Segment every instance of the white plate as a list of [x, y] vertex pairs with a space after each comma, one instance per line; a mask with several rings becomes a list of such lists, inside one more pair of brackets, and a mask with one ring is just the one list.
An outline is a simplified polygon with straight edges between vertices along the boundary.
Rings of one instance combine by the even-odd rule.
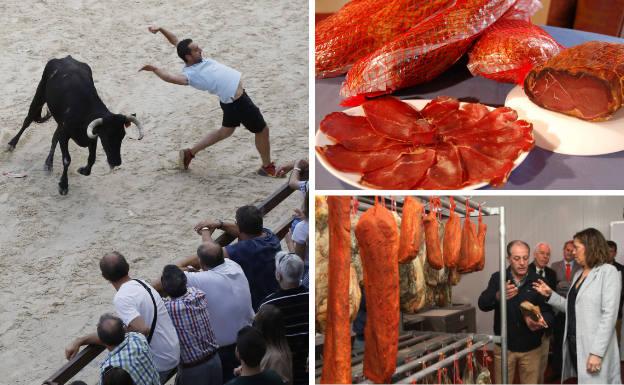
[[516, 86], [507, 96], [505, 105], [518, 111], [519, 119], [524, 119], [533, 123], [536, 145], [544, 149], [558, 153], [572, 155], [599, 155], [617, 152], [624, 150], [624, 107], [617, 111], [608, 121], [600, 122], [590, 122], [542, 108], [532, 102], [520, 86]]
[[[340, 171], [335, 168], [321, 156], [317, 154], [316, 158], [325, 168], [332, 175], [351, 186], [362, 189], [371, 189], [371, 187], [359, 183], [361, 177], [361, 173], [351, 173]], [[335, 142], [329, 138], [319, 129], [316, 135], [316, 146], [323, 146], [335, 144]], [[432, 100], [420, 99], [415, 100], [403, 100], [403, 101], [420, 110]], [[344, 111], [343, 112], [349, 115], [358, 116], [365, 116], [362, 106], [357, 106]], [[522, 152], [514, 162], [514, 166], [512, 170], [516, 168], [519, 164], [523, 162], [528, 155], [528, 152]], [[465, 190], [479, 189], [488, 185], [486, 182], [470, 185], [463, 188]], [[487, 107], [491, 110], [494, 108]]]

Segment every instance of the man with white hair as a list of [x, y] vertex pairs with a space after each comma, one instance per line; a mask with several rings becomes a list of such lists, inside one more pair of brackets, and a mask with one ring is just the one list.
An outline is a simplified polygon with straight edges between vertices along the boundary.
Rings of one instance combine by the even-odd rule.
[[304, 271], [304, 262], [297, 254], [281, 251], [275, 254], [275, 276], [280, 288], [274, 293], [267, 296], [261, 303], [259, 308], [266, 304], [270, 304], [279, 308], [284, 316], [284, 323], [287, 340], [293, 355], [293, 384], [308, 384], [306, 365], [308, 350], [308, 319], [309, 311], [308, 306], [309, 296], [308, 289], [301, 284]]
[[[529, 270], [535, 272], [539, 278], [554, 290], [556, 289], [557, 283], [557, 275], [555, 271], [548, 266], [551, 254], [551, 249], [548, 243], [540, 242], [535, 247], [533, 262], [529, 266]], [[548, 362], [548, 356], [550, 348], [550, 339], [552, 335], [551, 329], [546, 329], [542, 337], [540, 366], [539, 371], [539, 383], [544, 383], [544, 375]]]

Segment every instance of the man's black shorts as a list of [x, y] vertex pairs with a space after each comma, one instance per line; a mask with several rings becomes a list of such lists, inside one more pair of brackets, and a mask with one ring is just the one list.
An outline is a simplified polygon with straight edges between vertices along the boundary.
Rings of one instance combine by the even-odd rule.
[[259, 109], [245, 92], [238, 98], [238, 99], [231, 103], [226, 104], [220, 103], [223, 114], [222, 127], [237, 127], [242, 123], [244, 127], [253, 133], [258, 133], [262, 131], [266, 125], [262, 115]]

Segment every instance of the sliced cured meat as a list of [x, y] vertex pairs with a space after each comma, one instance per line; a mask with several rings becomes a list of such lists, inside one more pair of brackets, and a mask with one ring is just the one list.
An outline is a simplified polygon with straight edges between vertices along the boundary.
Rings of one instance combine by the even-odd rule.
[[[399, 302], [399, 267], [398, 258], [399, 242], [398, 227], [391, 213], [382, 205], [376, 202], [374, 206], [362, 214], [356, 228], [355, 233], [359, 244], [364, 276], [364, 283], [367, 307], [367, 319], [365, 328], [364, 375], [375, 383], [389, 383], [397, 363], [398, 339], [400, 313]], [[350, 343], [350, 339], [346, 338], [346, 344]]]
[[399, 263], [404, 264], [409, 262], [418, 256], [419, 249], [422, 242], [423, 232], [422, 224], [423, 222], [423, 206], [418, 199], [411, 196], [406, 196], [403, 203], [403, 213], [401, 225], [399, 248], [399, 255], [398, 259]]
[[450, 197], [450, 201], [449, 218], [445, 224], [445, 227], [443, 243], [443, 254], [445, 265], [448, 268], [452, 269], [456, 267], [458, 262], [461, 244], [461, 224], [459, 216], [455, 212], [455, 208], [456, 206], [453, 197]]
[[435, 127], [425, 120], [419, 111], [408, 104], [396, 98], [387, 96], [365, 102], [362, 107], [373, 129], [383, 136], [392, 139], [415, 144], [428, 144], [434, 142], [435, 131]]
[[490, 111], [485, 105], [478, 103], [466, 103], [458, 110], [453, 114], [451, 114], [436, 122], [440, 134], [444, 134], [450, 132], [459, 131], [475, 125], [480, 120], [486, 116]]
[[395, 162], [388, 166], [364, 174], [361, 180], [361, 183], [377, 189], [409, 189], [420, 181], [434, 162], [435, 158], [435, 151], [431, 149], [422, 149], [409, 154], [404, 154]]
[[522, 152], [526, 152], [531, 150], [533, 146], [533, 141], [522, 140], [522, 141], [498, 143], [494, 143], [483, 141], [473, 142], [468, 145], [475, 150], [483, 154], [493, 158], [509, 160], [513, 162]]
[[439, 225], [438, 216], [436, 212], [439, 203], [439, 199], [430, 199], [430, 210], [423, 220], [425, 233], [427, 262], [431, 268], [438, 270], [442, 269], [444, 265], [443, 257], [441, 247], [441, 243], [439, 235]]
[[533, 142], [532, 128], [532, 124], [525, 121], [515, 121], [509, 122], [503, 128], [491, 131], [481, 131], [475, 132], [471, 130], [457, 130], [443, 135], [443, 139], [450, 142], [467, 144], [481, 141], [491, 143], [504, 143], [523, 140]]
[[454, 0], [388, 0], [384, 1], [372, 0], [348, 1], [348, 3], [335, 14], [318, 23], [315, 29], [315, 64], [317, 77], [326, 77], [337, 76], [344, 73], [360, 58], [367, 55], [432, 15], [450, 6]]
[[342, 96], [349, 97], [374, 93], [390, 93], [395, 90], [429, 81], [445, 71], [465, 53], [476, 38], [506, 12], [517, 0], [457, 0], [451, 7], [434, 15], [355, 63], [349, 71], [340, 91]]
[[493, 186], [498, 186], [505, 183], [513, 167], [513, 162], [510, 160], [494, 158], [483, 154], [467, 146], [457, 146], [460, 152], [466, 175], [465, 183], [472, 184], [482, 182], [487, 182]]
[[337, 143], [342, 145], [347, 149], [355, 151], [367, 151], [384, 149], [401, 143], [380, 136], [374, 131], [366, 117], [348, 115], [342, 112], [333, 112], [325, 117], [320, 124], [320, 130]]
[[522, 84], [527, 73], [534, 65], [539, 65], [560, 52], [564, 48], [555, 39], [544, 30], [528, 21], [520, 20], [501, 19], [482, 35], [469, 52], [468, 70], [475, 76], [482, 76], [496, 81]]
[[328, 299], [327, 324], [325, 333], [324, 356], [333, 365], [324, 365], [322, 372], [321, 383], [352, 383], [351, 368], [351, 354], [349, 308], [350, 257], [350, 198], [345, 196], [331, 196], [327, 198], [329, 218], [328, 224], [329, 230], [329, 266]]
[[455, 98], [446, 96], [439, 96], [434, 99], [428, 103], [420, 112], [424, 118], [428, 120], [430, 123], [435, 124], [440, 121], [444, 119], [449, 115], [455, 112], [459, 109], [459, 100]]
[[414, 186], [414, 188], [434, 190], [443, 189], [454, 189], [463, 187], [463, 170], [458, 150], [455, 146], [448, 144], [442, 144], [436, 148], [436, 163], [430, 168], [421, 184]]
[[327, 160], [332, 166], [341, 171], [348, 172], [358, 172], [362, 173], [372, 171], [390, 165], [398, 160], [402, 153], [410, 152], [409, 147], [394, 147], [382, 150], [365, 152], [358, 152], [347, 150], [343, 145], [328, 145], [330, 146], [317, 147], [317, 152]]
[[504, 128], [508, 123], [517, 120], [518, 116], [516, 111], [508, 107], [498, 107], [491, 111], [473, 125], [465, 127], [465, 130], [471, 130], [475, 132], [488, 132]]
[[591, 41], [565, 50], [529, 72], [524, 83], [524, 90], [531, 101], [544, 108], [591, 121], [599, 121], [609, 119], [613, 113], [621, 107], [624, 96], [624, 87], [622, 81], [624, 77], [624, 44]]

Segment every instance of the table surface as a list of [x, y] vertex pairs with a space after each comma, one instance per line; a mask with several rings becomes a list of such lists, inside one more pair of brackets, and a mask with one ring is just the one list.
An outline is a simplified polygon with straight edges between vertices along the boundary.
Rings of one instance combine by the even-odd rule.
[[[624, 170], [624, 151], [600, 156], [578, 156], [558, 154], [540, 148], [536, 146], [529, 154], [525, 161], [513, 171], [507, 183], [499, 189], [517, 189], [540, 190], [550, 189], [567, 190], [601, 190], [624, 189], [624, 178], [617, 170]], [[514, 86], [513, 84], [500, 83], [480, 77], [472, 77], [466, 67], [466, 57], [432, 82], [398, 91], [394, 94], [403, 99], [415, 98], [432, 99], [440, 95], [446, 95], [458, 98], [467, 98], [487, 104], [503, 105], [507, 95]], [[344, 76], [335, 78], [317, 79], [315, 86], [315, 126], [317, 131], [322, 118], [332, 112], [347, 109], [339, 105], [341, 98], [339, 94], [340, 85], [344, 80]], [[624, 43], [624, 39], [587, 32], [546, 26], [544, 27], [558, 42], [567, 47], [574, 46], [587, 41], [596, 40]], [[315, 185], [317, 190], [351, 190], [356, 189], [333, 176], [317, 161], [315, 161]]]

